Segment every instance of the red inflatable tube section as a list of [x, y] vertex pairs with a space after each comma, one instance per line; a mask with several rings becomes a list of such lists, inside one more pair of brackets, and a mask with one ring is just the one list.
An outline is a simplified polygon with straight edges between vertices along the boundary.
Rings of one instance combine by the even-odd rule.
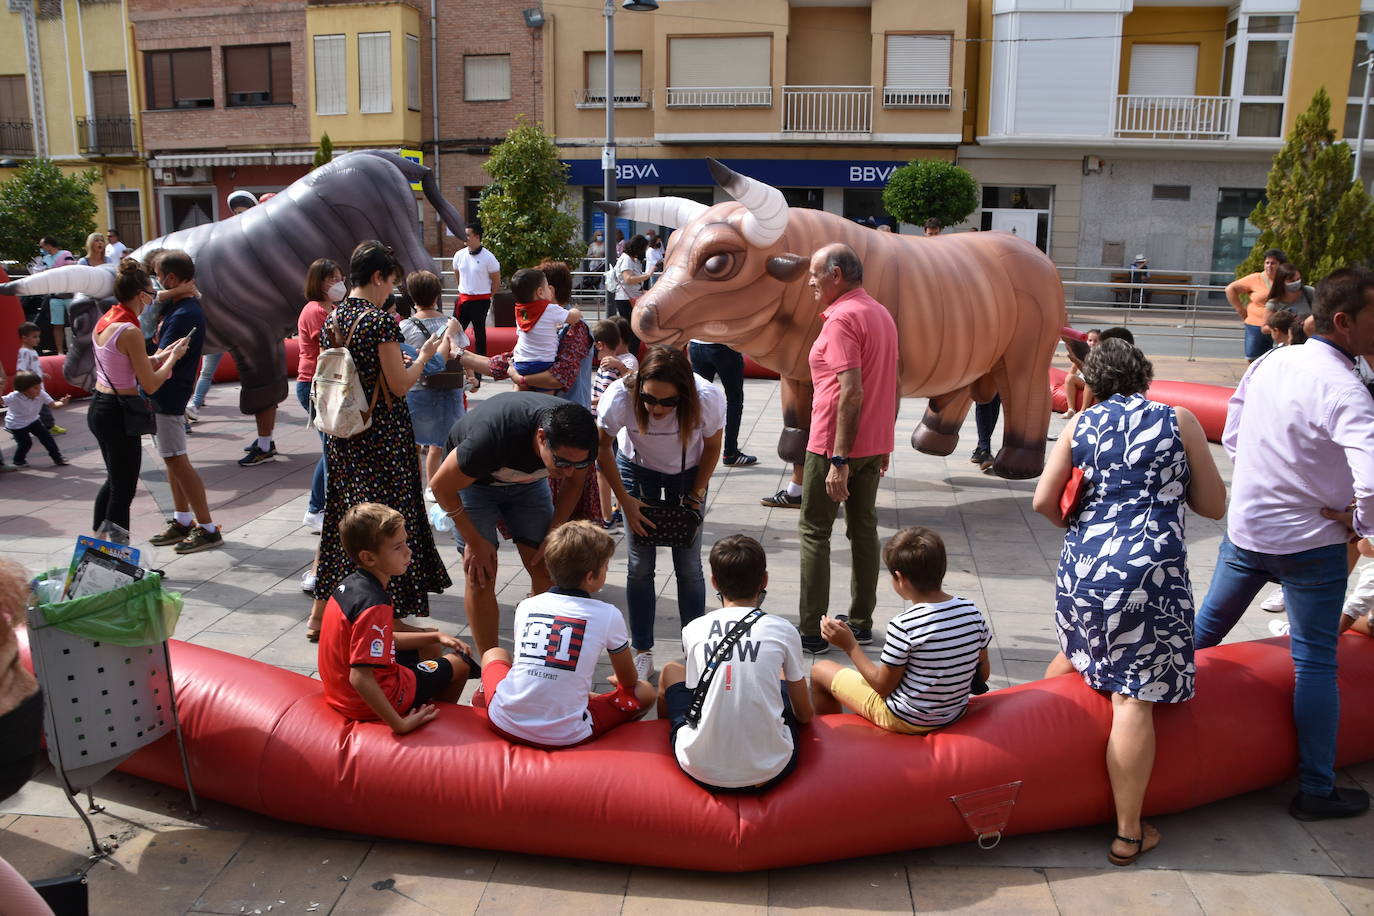
[[[1154, 380], [1147, 393], [1150, 400], [1176, 407], [1186, 408], [1196, 416], [1209, 440], [1220, 443], [1223, 434], [1229, 401], [1234, 392], [1234, 388], [1197, 383], [1162, 380]], [[1053, 367], [1049, 372], [1050, 387], [1062, 385], [1066, 372]]]
[[[54, 397], [86, 397], [89, 393], [72, 385], [66, 381], [63, 371], [64, 356], [50, 355], [41, 358], [44, 373], [46, 390]], [[239, 379], [236, 363], [231, 353], [225, 352], [214, 376], [215, 383], [233, 382]], [[298, 355], [298, 341], [294, 338], [284, 340], [289, 378], [294, 384]], [[3, 297], [0, 297], [0, 311], [4, 308]], [[6, 366], [10, 368], [12, 364], [7, 362]]]
[[[180, 713], [196, 789], [201, 795], [288, 821], [408, 840], [657, 866], [722, 871], [763, 869], [970, 841], [975, 837], [952, 797], [981, 792], [1015, 803], [1003, 809], [1005, 823], [982, 826], [1011, 836], [1110, 821], [1112, 806], [1103, 754], [1111, 720], [1111, 703], [1073, 675], [1029, 683], [974, 698], [964, 719], [927, 737], [888, 734], [853, 715], [822, 716], [802, 730], [799, 767], [780, 787], [762, 796], [709, 794], [682, 775], [669, 751], [666, 722], [631, 723], [588, 745], [552, 753], [509, 744], [489, 731], [481, 711], [441, 703], [438, 719], [402, 738], [380, 723], [348, 723], [323, 703], [319, 681], [214, 649], [174, 642], [172, 650]], [[1286, 638], [1233, 644], [1197, 653], [1197, 698], [1157, 709], [1158, 757], [1145, 807], [1147, 815], [1179, 811], [1281, 782], [1296, 772], [1296, 736], [1292, 721], [1293, 671]], [[1374, 673], [1374, 639], [1351, 634], [1339, 639], [1339, 684], [1342, 694], [1338, 765], [1374, 758], [1374, 705], [1362, 700]], [[126, 761], [124, 771], [170, 785], [182, 785], [176, 745], [170, 736]], [[816, 829], [816, 800], [829, 799], [838, 814]]]
[[[513, 351], [516, 343], [516, 329], [511, 327], [488, 327], [487, 332], [488, 351], [491, 355]], [[745, 376], [749, 378], [766, 379], [779, 379], [778, 373], [760, 366], [749, 357], [745, 355]]]

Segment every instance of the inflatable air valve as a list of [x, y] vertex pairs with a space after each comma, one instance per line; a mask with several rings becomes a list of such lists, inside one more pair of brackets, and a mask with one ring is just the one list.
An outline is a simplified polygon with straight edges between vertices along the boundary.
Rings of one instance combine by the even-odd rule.
[[1019, 780], [986, 789], [950, 796], [952, 802], [976, 837], [980, 849], [991, 850], [997, 846], [1010, 820], [1013, 808], [1023, 782]]

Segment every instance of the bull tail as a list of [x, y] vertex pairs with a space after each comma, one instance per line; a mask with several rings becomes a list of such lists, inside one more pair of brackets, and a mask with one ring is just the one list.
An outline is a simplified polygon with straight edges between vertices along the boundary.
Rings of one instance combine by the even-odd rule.
[[366, 150], [366, 154], [386, 160], [395, 166], [410, 182], [419, 181], [426, 199], [434, 208], [446, 226], [457, 238], [462, 239], [465, 233], [465, 221], [453, 205], [443, 196], [433, 172], [429, 167], [384, 150]]

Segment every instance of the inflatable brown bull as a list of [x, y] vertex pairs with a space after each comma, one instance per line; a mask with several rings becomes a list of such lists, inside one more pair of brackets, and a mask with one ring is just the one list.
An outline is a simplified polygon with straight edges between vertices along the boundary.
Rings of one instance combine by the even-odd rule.
[[668, 245], [663, 276], [636, 304], [631, 323], [644, 342], [681, 346], [694, 338], [727, 344], [781, 375], [785, 427], [778, 455], [791, 462], [803, 459], [812, 398], [807, 355], [821, 327], [820, 309], [808, 284], [809, 256], [824, 245], [841, 241], [854, 249], [864, 265], [864, 288], [893, 313], [898, 330], [902, 395], [928, 397], [930, 405], [910, 441], [921, 452], [942, 456], [952, 454], [970, 404], [1002, 396], [1004, 436], [992, 469], [1003, 478], [1034, 478], [1042, 471], [1050, 409], [1047, 371], [1066, 318], [1062, 286], [1054, 265], [1034, 244], [1001, 232], [972, 232], [930, 238], [881, 233], [822, 210], [788, 208], [781, 191], [708, 160], [714, 178], [735, 200], [711, 206], [680, 198], [643, 198], [602, 205], [607, 211], [624, 218], [676, 227]]

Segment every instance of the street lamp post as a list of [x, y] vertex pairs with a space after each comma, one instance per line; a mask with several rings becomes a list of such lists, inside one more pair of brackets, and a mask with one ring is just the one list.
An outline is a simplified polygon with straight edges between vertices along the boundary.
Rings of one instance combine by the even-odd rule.
[[[614, 17], [616, 0], [605, 0], [603, 14], [605, 22], [604, 100], [605, 108], [605, 143], [601, 152], [603, 176], [603, 199], [607, 201], [618, 200], [616, 178], [616, 146], [614, 120]], [[604, 221], [605, 226], [603, 232], [607, 268], [614, 265], [613, 222], [608, 213]], [[658, 10], [657, 0], [623, 0], [623, 8], [630, 11], [643, 12]], [[614, 293], [607, 287], [605, 303], [607, 317], [615, 313]]]
[[1361, 173], [1369, 105], [1371, 96], [1372, 80], [1374, 80], [1374, 31], [1366, 37], [1366, 45], [1370, 54], [1359, 66], [1365, 68], [1365, 83], [1353, 167], [1352, 182], [1363, 182]]

